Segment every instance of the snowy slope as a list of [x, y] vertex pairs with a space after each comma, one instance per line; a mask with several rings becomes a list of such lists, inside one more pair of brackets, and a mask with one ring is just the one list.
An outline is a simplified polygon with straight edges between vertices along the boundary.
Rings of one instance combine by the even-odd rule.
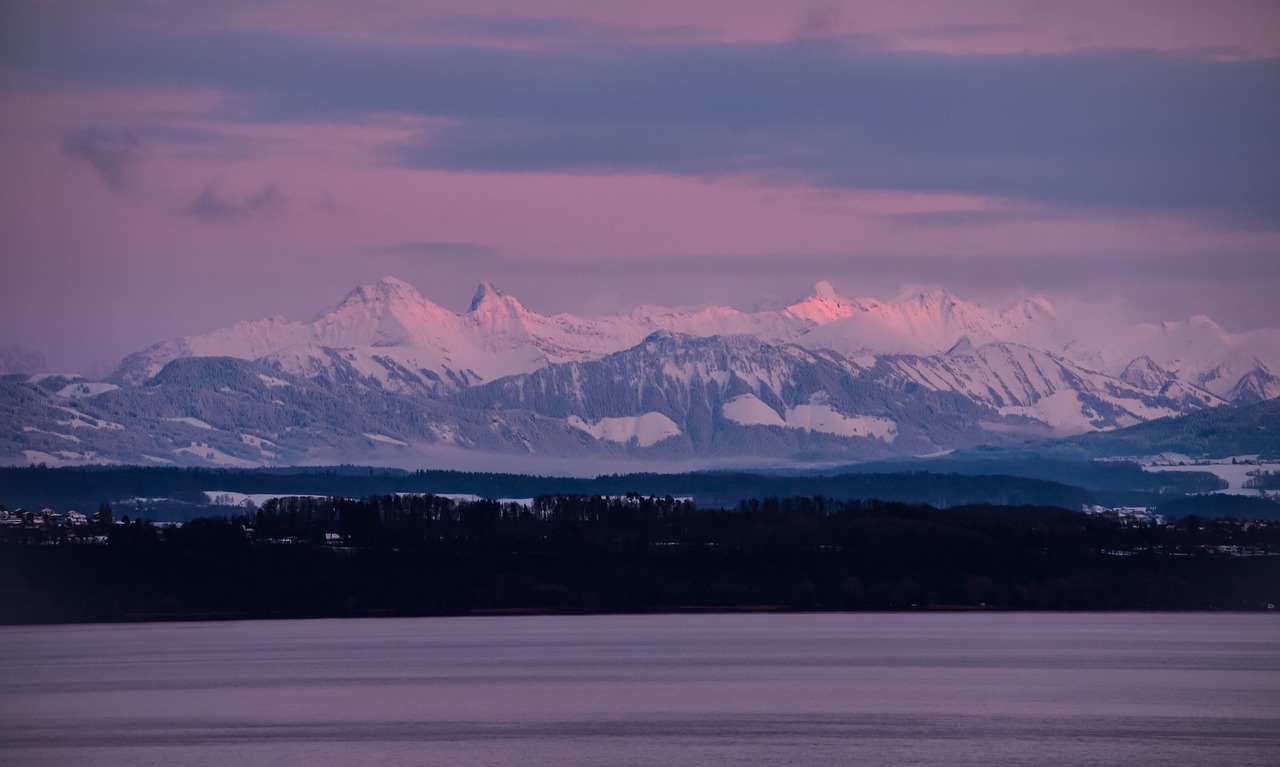
[[1044, 298], [1032, 297], [1004, 310], [991, 310], [963, 300], [949, 292], [938, 288], [906, 290], [891, 302], [868, 299], [853, 301], [838, 300], [842, 311], [831, 312], [829, 319], [792, 340], [809, 348], [829, 348], [846, 354], [869, 353], [903, 353], [927, 355], [946, 351], [964, 337], [979, 345], [999, 341], [1018, 343], [1053, 349], [1065, 344], [1065, 332], [1059, 325], [1051, 305]]
[[1222, 400], [1190, 387], [1177, 387], [1147, 369], [1149, 380], [1135, 376], [1138, 386], [1082, 367], [1058, 355], [1028, 347], [997, 342], [974, 348], [965, 338], [946, 354], [929, 356], [891, 355], [882, 356], [876, 371], [883, 377], [900, 376], [929, 389], [959, 393], [972, 401], [988, 405], [1004, 415], [1029, 417], [1064, 435], [1127, 426], [1152, 419], [1176, 415], [1222, 404]]
[[1027, 418], [1005, 419], [991, 407], [976, 405], [954, 392], [921, 390], [909, 398], [902, 397], [903, 380], [886, 380], [833, 352], [808, 350], [796, 345], [766, 344], [751, 336], [717, 336], [706, 338], [660, 331], [634, 347], [594, 361], [553, 364], [533, 373], [515, 376], [453, 394], [448, 401], [466, 411], [484, 411], [498, 425], [515, 413], [534, 412], [601, 439], [642, 448], [640, 455], [675, 459], [711, 455], [792, 455], [801, 452], [845, 457], [926, 453], [994, 438], [987, 424], [1003, 424], [1006, 435], [1028, 426]]

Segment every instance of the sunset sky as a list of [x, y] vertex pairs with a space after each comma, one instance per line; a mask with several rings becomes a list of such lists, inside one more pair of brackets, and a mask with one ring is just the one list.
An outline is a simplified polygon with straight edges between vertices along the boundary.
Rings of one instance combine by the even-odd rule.
[[1045, 294], [1066, 312], [1127, 306], [1127, 319], [1181, 319], [1202, 312], [1235, 330], [1280, 323], [1280, 2], [757, 2], [753, 0], [612, 2], [412, 1], [221, 2], [4, 0], [0, 17], [0, 346], [36, 349], [64, 370], [97, 370], [152, 342], [270, 315], [305, 319], [361, 283], [399, 275], [437, 303], [461, 312], [480, 280], [490, 279], [538, 312], [603, 313], [647, 305], [726, 303], [743, 309], [802, 297], [822, 278], [848, 296], [889, 296], [906, 284], [938, 284], [981, 302], [1025, 292]]

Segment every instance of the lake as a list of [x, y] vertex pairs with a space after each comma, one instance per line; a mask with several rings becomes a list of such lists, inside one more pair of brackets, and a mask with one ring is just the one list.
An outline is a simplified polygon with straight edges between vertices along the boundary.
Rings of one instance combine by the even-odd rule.
[[420, 765], [795, 765], [1186, 764], [1275, 765], [1280, 759], [1280, 616], [1273, 614], [938, 614], [934, 613], [484, 617], [0, 627], [0, 763], [8, 765]]

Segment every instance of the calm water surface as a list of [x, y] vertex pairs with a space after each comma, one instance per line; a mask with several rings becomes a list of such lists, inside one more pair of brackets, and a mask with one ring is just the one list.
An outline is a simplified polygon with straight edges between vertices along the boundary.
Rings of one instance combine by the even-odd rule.
[[0, 628], [0, 765], [192, 765], [607, 765], [658, 764], [811, 765], [1168, 764], [1280, 765], [1280, 616], [1184, 614], [889, 615], [735, 615], [445, 618], [110, 625]]

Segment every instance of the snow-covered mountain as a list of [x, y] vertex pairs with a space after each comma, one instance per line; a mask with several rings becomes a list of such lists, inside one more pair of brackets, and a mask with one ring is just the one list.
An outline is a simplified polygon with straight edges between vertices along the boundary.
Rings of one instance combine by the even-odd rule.
[[358, 288], [308, 322], [272, 317], [166, 342], [129, 356], [107, 382], [10, 375], [0, 398], [0, 461], [265, 463], [363, 461], [424, 465], [423, 449], [573, 457], [586, 455], [693, 461], [710, 457], [792, 461], [922, 454], [971, 445], [1118, 428], [1151, 419], [1279, 397], [1280, 330], [1229, 333], [1207, 319], [1116, 329], [1102, 338], [1077, 337], [1046, 300], [1035, 296], [999, 309], [985, 308], [937, 288], [910, 288], [890, 300], [844, 298], [821, 282], [812, 295], [780, 309], [746, 312], [726, 307], [685, 310], [642, 308], [627, 314], [598, 317], [538, 314], [487, 282], [479, 287], [466, 313], [455, 313], [424, 298], [412, 285], [392, 278]]
[[976, 348], [965, 337], [945, 354], [924, 356], [906, 355], [883, 355], [878, 366], [888, 378], [902, 377], [930, 390], [956, 392], [1005, 416], [1021, 416], [1043, 424], [1059, 434], [1111, 429], [1225, 404], [1220, 398], [1182, 383], [1153, 366], [1146, 368], [1136, 361], [1120, 379], [1092, 371], [1051, 352], [996, 341]]
[[226, 357], [273, 362], [286, 372], [307, 377], [322, 377], [354, 383], [368, 383], [392, 390], [435, 392], [465, 387], [477, 382], [537, 368], [546, 361], [512, 318], [524, 310], [487, 286], [482, 286], [469, 313], [460, 316], [423, 298], [410, 284], [389, 277], [377, 283], [356, 288], [338, 305], [321, 313], [309, 324], [278, 317], [241, 323], [206, 334], [160, 344], [126, 358], [112, 379], [124, 384], [139, 385], [159, 372], [169, 361], [189, 357]]
[[159, 344], [125, 359], [112, 379], [125, 384], [139, 385], [175, 358], [221, 356], [278, 363], [285, 372], [308, 376], [326, 376], [351, 381], [364, 380], [390, 390], [440, 394], [519, 373], [531, 372], [551, 363], [595, 359], [634, 346], [655, 330], [670, 330], [704, 336], [750, 333], [771, 340], [785, 340], [812, 325], [811, 321], [781, 313], [747, 314], [727, 307], [684, 312], [661, 309], [616, 316], [586, 319], [567, 314], [545, 316], [527, 310], [515, 299], [487, 282], [479, 287], [466, 314], [455, 314], [422, 297], [412, 286], [393, 277], [355, 289], [338, 305], [321, 313], [311, 323], [291, 322], [278, 317], [239, 324], [207, 334]]
[[1207, 317], [1197, 315], [1185, 321], [1141, 324], [1112, 330], [1106, 344], [1081, 340], [1069, 344], [1066, 353], [1103, 372], [1120, 376], [1135, 359], [1144, 358], [1175, 376], [1180, 382], [1203, 389], [1225, 400], [1245, 404], [1280, 396], [1280, 380], [1271, 372], [1272, 368], [1280, 369], [1280, 329], [1259, 329], [1243, 333], [1230, 333]]
[[1090, 370], [1119, 378], [1133, 361], [1145, 357], [1181, 382], [1229, 401], [1241, 396], [1250, 401], [1280, 396], [1280, 381], [1270, 371], [1280, 367], [1280, 330], [1265, 329], [1233, 335], [1206, 318], [1114, 329], [1103, 339], [1074, 337], [1047, 300], [1036, 296], [1002, 309], [987, 309], [939, 288], [910, 288], [889, 301], [840, 298], [828, 283], [818, 283], [813, 295], [777, 311], [745, 312], [723, 306], [687, 311], [645, 307], [628, 314], [597, 317], [537, 314], [488, 282], [479, 287], [468, 311], [458, 315], [422, 297], [410, 284], [391, 278], [354, 289], [342, 302], [307, 323], [277, 317], [240, 323], [211, 333], [164, 342], [125, 359], [112, 381], [136, 386], [155, 374], [168, 362], [178, 358], [222, 356], [278, 363], [285, 372], [353, 381], [365, 380], [392, 391], [439, 394], [539, 369], [551, 363], [594, 360], [633, 347], [653, 332], [663, 330], [696, 336], [750, 335], [770, 343], [794, 343], [810, 349], [828, 349], [865, 361], [882, 354], [943, 354], [963, 338], [977, 348], [992, 343], [1013, 344], [1050, 352]]
[[[986, 426], [1008, 420], [992, 410], [951, 392], [924, 391], [904, 398], [900, 386], [868, 375], [869, 371], [832, 351], [811, 351], [796, 345], [767, 344], [752, 336], [717, 336], [702, 338], [660, 330], [632, 348], [595, 361], [554, 364], [530, 374], [514, 376], [456, 394], [450, 400], [465, 410], [504, 414], [527, 411], [563, 421], [566, 425], [597, 440], [626, 446], [632, 453], [670, 458], [761, 455], [855, 457], [929, 453], [963, 444], [978, 444], [988, 437]], [[1017, 419], [1005, 424], [1011, 432], [1026, 422]]]
[[827, 284], [820, 283], [813, 297], [785, 310], [789, 313], [806, 307], [831, 306], [833, 310], [800, 336], [789, 339], [810, 348], [827, 348], [849, 354], [864, 353], [898, 353], [928, 355], [947, 351], [964, 337], [977, 346], [995, 342], [1017, 343], [1056, 350], [1066, 343], [1065, 333], [1048, 301], [1040, 297], [1029, 298], [1003, 310], [990, 310], [966, 301], [941, 288], [917, 288], [904, 290], [892, 301], [838, 299]]
[[241, 466], [352, 461], [406, 463], [462, 452], [687, 462], [726, 459], [796, 462], [924, 454], [1039, 431], [1034, 421], [1006, 416], [956, 393], [922, 390], [905, 397], [903, 385], [877, 377], [834, 352], [814, 352], [795, 345], [766, 344], [751, 336], [698, 337], [659, 331], [632, 348], [592, 361], [558, 363], [438, 397], [413, 396], [369, 387], [357, 388], [283, 372], [277, 364], [218, 356], [175, 359], [142, 386], [104, 387], [96, 396], [70, 398], [84, 383], [13, 376], [0, 382], [0, 417], [12, 436], [0, 440], [0, 454], [15, 455], [22, 462], [70, 463], [112, 461], [149, 464], [194, 463]]
[[839, 298], [828, 283], [820, 283], [812, 296], [778, 311], [744, 312], [726, 307], [684, 311], [648, 307], [623, 315], [583, 318], [568, 314], [547, 316], [532, 312], [488, 282], [479, 287], [466, 314], [455, 314], [422, 297], [411, 285], [392, 277], [354, 289], [341, 303], [306, 323], [275, 318], [240, 323], [208, 334], [168, 341], [126, 358], [115, 377], [119, 382], [136, 385], [156, 374], [168, 362], [177, 358], [222, 356], [278, 362], [285, 371], [301, 375], [352, 374], [373, 379], [388, 389], [442, 393], [514, 374], [531, 372], [551, 363], [593, 360], [634, 346], [656, 330], [699, 336], [751, 335], [770, 343], [791, 342], [813, 349], [829, 348], [844, 353], [932, 353], [948, 349], [962, 334], [981, 342], [1022, 340], [1023, 336], [1053, 322], [1052, 309], [1042, 300], [1032, 300], [1005, 313], [992, 313], [938, 289], [907, 295], [893, 303]]

